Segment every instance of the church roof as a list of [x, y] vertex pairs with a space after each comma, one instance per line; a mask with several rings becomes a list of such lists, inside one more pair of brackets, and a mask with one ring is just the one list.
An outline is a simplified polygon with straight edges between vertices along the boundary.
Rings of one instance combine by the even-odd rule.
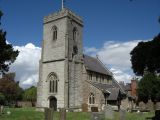
[[111, 84], [105, 84], [94, 82], [88, 82], [91, 84], [95, 87], [99, 89], [103, 92], [105, 93], [109, 93], [109, 95], [107, 99], [108, 100], [117, 100], [119, 95], [120, 94], [124, 94], [122, 90], [121, 92], [121, 88], [118, 87]]
[[114, 88], [116, 87], [112, 88], [108, 88], [108, 92], [109, 90], [110, 92], [111, 93], [107, 99], [108, 100], [117, 100], [120, 93], [120, 89], [118, 88]]
[[126, 94], [125, 91], [125, 89], [116, 81], [114, 77], [111, 78], [113, 78], [112, 81], [112, 85], [117, 88], [119, 88], [122, 94]]
[[104, 65], [98, 58], [96, 58], [86, 55], [84, 55], [84, 64], [87, 70], [88, 70], [99, 73], [107, 75], [110, 75], [111, 77], [112, 74]]
[[95, 87], [99, 89], [105, 93], [109, 93], [110, 95], [110, 91], [108, 91], [108, 88], [113, 88], [113, 86], [109, 84], [104, 84], [95, 82], [91, 82], [87, 81]]

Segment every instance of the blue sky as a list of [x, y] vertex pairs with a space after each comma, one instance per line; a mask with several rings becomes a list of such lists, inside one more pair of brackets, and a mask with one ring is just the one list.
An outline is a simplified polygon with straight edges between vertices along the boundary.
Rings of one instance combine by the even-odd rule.
[[[158, 23], [158, 16], [160, 16], [160, 0], [133, 0], [131, 3], [130, 0], [66, 0], [66, 7], [78, 14], [83, 18], [85, 26], [84, 27], [84, 45], [89, 47], [94, 46], [98, 48], [102, 46], [105, 41], [110, 40], [122, 41], [135, 40], [143, 40], [152, 38], [159, 33], [160, 29], [160, 25]], [[15, 45], [23, 45], [29, 42], [31, 42], [38, 46], [42, 45], [41, 44], [42, 36], [42, 21], [43, 17], [60, 9], [61, 9], [61, 0], [0, 0], [0, 9], [5, 13], [2, 19], [2, 23], [3, 27], [7, 32], [7, 39]]]
[[[123, 81], [128, 82], [134, 76], [131, 69], [130, 57], [129, 53], [137, 44], [140, 41], [150, 40], [160, 32], [160, 24], [158, 23], [158, 19], [160, 15], [160, 0], [98, 0], [66, 0], [66, 7], [68, 8], [83, 18], [84, 24], [83, 38], [84, 46], [85, 53], [89, 54], [93, 56], [98, 55], [105, 65], [114, 73], [115, 77], [118, 81]], [[32, 84], [36, 84], [38, 80], [38, 61], [40, 58], [41, 46], [43, 27], [43, 17], [48, 15], [61, 9], [61, 0], [0, 0], [0, 9], [3, 11], [4, 15], [2, 18], [2, 28], [7, 31], [7, 40], [14, 45], [15, 49], [19, 49], [20, 53], [15, 63], [11, 67], [11, 71], [16, 71], [17, 76], [17, 80], [19, 80], [22, 86], [27, 86]]]

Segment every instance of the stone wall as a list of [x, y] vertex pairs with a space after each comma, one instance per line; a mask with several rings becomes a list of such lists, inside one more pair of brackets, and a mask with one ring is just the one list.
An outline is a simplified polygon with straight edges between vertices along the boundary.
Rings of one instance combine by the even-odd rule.
[[[87, 104], [88, 106], [88, 111], [91, 111], [91, 107], [98, 107], [98, 110], [101, 111], [103, 106], [105, 103], [105, 99], [103, 94], [101, 90], [98, 89], [89, 83], [88, 77], [88, 73], [85, 68], [84, 66], [83, 71], [83, 81], [84, 79], [83, 86], [83, 104]], [[89, 104], [89, 97], [91, 93], [93, 93], [95, 97], [95, 104]]]

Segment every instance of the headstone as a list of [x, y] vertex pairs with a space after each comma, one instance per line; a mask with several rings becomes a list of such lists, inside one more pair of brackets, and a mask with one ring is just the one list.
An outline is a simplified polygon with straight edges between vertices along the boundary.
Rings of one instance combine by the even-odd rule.
[[111, 106], [109, 105], [108, 105], [104, 107], [104, 113], [105, 119], [114, 119], [114, 116], [113, 118], [114, 115], [113, 116], [114, 113], [114, 112]]
[[2, 114], [1, 105], [0, 107], [0, 116]]
[[122, 109], [119, 111], [120, 115], [120, 120], [126, 120], [126, 111]]
[[4, 106], [2, 105], [0, 105], [0, 114], [3, 114], [4, 112]]
[[61, 108], [60, 111], [60, 120], [66, 120], [66, 109], [65, 108]]
[[45, 120], [53, 120], [53, 115], [54, 109], [52, 108], [45, 108], [45, 113], [44, 111], [45, 116]]
[[91, 115], [91, 120], [103, 120], [103, 113], [99, 112], [92, 112]]
[[160, 110], [160, 102], [157, 102], [156, 105], [156, 110]]
[[142, 117], [143, 116], [143, 112], [138, 111], [137, 113], [139, 117]]

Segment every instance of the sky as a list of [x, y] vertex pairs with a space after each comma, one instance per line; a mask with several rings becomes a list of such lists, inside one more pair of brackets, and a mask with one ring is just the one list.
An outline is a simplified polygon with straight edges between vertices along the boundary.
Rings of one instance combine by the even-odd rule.
[[[136, 46], [138, 42], [143, 41], [147, 41], [153, 39], [160, 31], [160, 24], [158, 23], [158, 19], [160, 15], [160, 0], [66, 0], [65, 7], [69, 9], [77, 14], [82, 17], [84, 22], [83, 39], [84, 53], [89, 55], [94, 56], [98, 55], [99, 59], [112, 71], [117, 81], [125, 81], [125, 83], [129, 82], [134, 75], [131, 68], [130, 57], [129, 52]], [[4, 14], [1, 21], [1, 28], [7, 32], [6, 38], [9, 43], [13, 44], [14, 48], [19, 50], [20, 52], [15, 63], [11, 65], [10, 71], [16, 71], [16, 80], [20, 81], [20, 85], [25, 88], [26, 88], [32, 85], [36, 85], [38, 80], [38, 72], [39, 60], [41, 56], [41, 47], [43, 27], [43, 17], [60, 10], [61, 8], [61, 0], [0, 0], [0, 10], [2, 10]]]

